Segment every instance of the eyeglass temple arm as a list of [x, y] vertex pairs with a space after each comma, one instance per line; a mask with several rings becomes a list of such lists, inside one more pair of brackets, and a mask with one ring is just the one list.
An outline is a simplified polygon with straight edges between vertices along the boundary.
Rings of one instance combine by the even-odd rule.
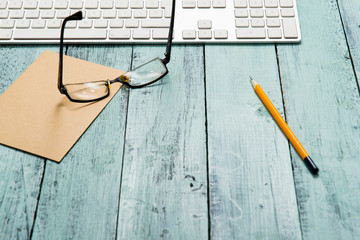
[[63, 93], [63, 88], [62, 90], [63, 84], [62, 80], [63, 78], [63, 47], [64, 31], [67, 21], [78, 20], [82, 20], [82, 13], [83, 12], [79, 11], [74, 14], [65, 18], [63, 21], [61, 29], [60, 38], [59, 60], [58, 82], [58, 88], [61, 93]]
[[161, 60], [165, 64], [166, 64], [170, 61], [171, 49], [172, 45], [173, 31], [174, 26], [175, 12], [175, 0], [172, 0], [172, 8], [170, 24], [168, 39], [166, 50], [165, 54], [164, 52], [165, 58]]

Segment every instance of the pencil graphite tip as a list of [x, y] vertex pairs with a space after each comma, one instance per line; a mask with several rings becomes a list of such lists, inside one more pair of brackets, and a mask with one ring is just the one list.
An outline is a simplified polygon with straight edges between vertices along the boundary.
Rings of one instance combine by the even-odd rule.
[[258, 83], [254, 80], [253, 80], [251, 76], [249, 76], [250, 78], [250, 80], [254, 88], [255, 88], [255, 87], [257, 84]]

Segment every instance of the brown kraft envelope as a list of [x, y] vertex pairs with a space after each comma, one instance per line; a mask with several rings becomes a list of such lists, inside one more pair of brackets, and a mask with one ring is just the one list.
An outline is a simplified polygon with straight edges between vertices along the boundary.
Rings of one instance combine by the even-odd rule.
[[[60, 93], [57, 87], [57, 82], [59, 58], [59, 54], [45, 50], [30, 66], [0, 97], [0, 143], [15, 148], [46, 158], [59, 162], [72, 147], [121, 87], [120, 83], [112, 84], [110, 96], [103, 100], [91, 103], [76, 103], [72, 102], [64, 95]], [[68, 56], [64, 56], [64, 73], [63, 84], [71, 83], [110, 79], [111, 80], [119, 76], [125, 72]]]

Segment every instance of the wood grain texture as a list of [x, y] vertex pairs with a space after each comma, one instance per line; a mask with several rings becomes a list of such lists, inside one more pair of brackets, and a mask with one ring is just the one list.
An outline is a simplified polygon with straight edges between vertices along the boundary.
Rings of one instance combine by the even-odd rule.
[[234, 45], [225, 48], [221, 46], [206, 46], [206, 92], [207, 106], [210, 200], [211, 239], [301, 239], [301, 235], [288, 144], [286, 139], [254, 91], [249, 78], [249, 74], [261, 85], [281, 114], [283, 114], [282, 97], [280, 88], [275, 49], [273, 45]]
[[[344, 27], [351, 53], [352, 61], [353, 59], [355, 69], [359, 78], [360, 76], [360, 42], [359, 44], [360, 36], [360, 14], [359, 16], [360, 8], [360, 1], [356, 0], [338, 0], [339, 9], [340, 11]], [[350, 58], [350, 55], [346, 56]]]
[[[128, 90], [121, 88], [117, 94], [105, 108], [75, 145], [65, 157], [60, 164], [47, 161], [34, 230], [33, 239], [115, 239], [119, 197], [123, 147]], [[68, 55], [115, 68], [127, 70], [130, 66], [132, 48], [127, 46], [90, 46], [81, 45], [69, 47]]]
[[312, 157], [320, 170], [318, 177], [313, 177], [308, 171], [295, 152], [291, 151], [294, 168], [295, 183], [300, 215], [303, 239], [359, 239], [360, 233], [360, 207], [359, 203], [360, 193], [359, 161], [360, 147], [360, 99], [346, 43], [337, 5], [335, 1], [320, 0], [309, 4], [304, 1], [297, 1], [302, 35], [302, 42], [298, 45], [278, 45], [278, 53], [284, 94], [286, 114], [289, 125]]
[[[44, 160], [33, 155], [0, 145], [0, 239], [29, 239], [34, 221], [34, 215], [36, 210], [37, 200], [39, 194], [41, 181], [44, 169]], [[1, 68], [0, 83], [0, 95], [19, 77], [44, 50], [49, 50], [56, 51], [56, 48], [47, 46], [35, 46], [31, 48], [16, 45], [14, 46], [0, 46], [0, 64]]]
[[[160, 83], [143, 88], [130, 91], [129, 108], [126, 133], [125, 152], [120, 204], [118, 232], [118, 239], [207, 239], [208, 227], [206, 161], [204, 89], [203, 52], [202, 46], [178, 46], [173, 46], [171, 60], [168, 65], [169, 73]], [[133, 65], [137, 66], [157, 56], [163, 57], [165, 45], [152, 47], [142, 46], [134, 48]]]

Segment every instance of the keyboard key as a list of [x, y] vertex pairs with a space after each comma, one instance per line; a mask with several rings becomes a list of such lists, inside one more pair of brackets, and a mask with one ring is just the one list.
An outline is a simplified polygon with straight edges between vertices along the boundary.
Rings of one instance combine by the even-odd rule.
[[0, 9], [6, 9], [7, 5], [7, 1], [0, 1]]
[[3, 28], [0, 32], [0, 39], [5, 40], [10, 40], [12, 36], [12, 30], [3, 30]]
[[55, 16], [55, 11], [51, 10], [45, 10], [47, 11], [42, 11], [41, 16], [42, 19], [53, 19]]
[[88, 18], [91, 19], [99, 19], [101, 16], [101, 11], [99, 10], [89, 10], [88, 13]]
[[282, 23], [283, 29], [284, 37], [288, 39], [289, 38], [298, 38], [297, 27], [295, 19], [282, 19]]
[[167, 18], [171, 18], [172, 12], [172, 8], [170, 7], [166, 7], [164, 10], [164, 17]]
[[170, 27], [170, 20], [166, 19], [144, 19], [146, 20], [142, 20], [141, 26], [144, 28], [165, 28]]
[[82, 9], [83, 5], [83, 1], [79, 0], [71, 0], [70, 3], [70, 9]]
[[150, 39], [150, 30], [144, 29], [134, 29], [133, 32], [133, 39]]
[[172, 6], [172, 0], [160, 0], [161, 2], [161, 8], [170, 7]]
[[[60, 37], [60, 31], [57, 29], [50, 29], [46, 31], [42, 29], [17, 29], [14, 33], [14, 39], [25, 39], [33, 40], [40, 39], [38, 40], [54, 39], [58, 40]], [[67, 39], [85, 39], [89, 38], [96, 39], [105, 39], [106, 37], [106, 33], [107, 33], [105, 29], [67, 29], [64, 34], [64, 38]]]
[[224, 29], [216, 29], [218, 30], [214, 30], [214, 38], [217, 39], [227, 39], [228, 37], [228, 31]]
[[144, 5], [143, 1], [141, 0], [131, 0], [130, 5], [131, 8], [134, 9], [142, 9]]
[[32, 11], [27, 11], [26, 14], [26, 18], [29, 19], [38, 19], [40, 15], [40, 11], [38, 10], [30, 10]]
[[110, 20], [110, 28], [122, 28], [124, 24], [123, 25], [124, 20], [118, 19], [113, 19], [115, 20]]
[[5, 20], [0, 20], [0, 28], [4, 28], [9, 29], [14, 27], [15, 21], [13, 20], [7, 19], [3, 19]]
[[64, 34], [65, 39], [84, 39], [88, 38], [101, 39], [105, 39], [107, 35], [107, 30], [103, 29], [73, 29], [75, 30], [70, 29]]
[[281, 16], [284, 17], [294, 17], [295, 15], [295, 13], [293, 9], [281, 9]]
[[242, 18], [240, 19], [236, 19], [235, 22], [235, 26], [237, 27], [241, 27], [241, 28], [245, 27], [249, 27], [249, 23], [248, 19]]
[[211, 6], [211, 1], [209, 0], [198, 0], [197, 4], [198, 8], [210, 8]]
[[98, 7], [98, 1], [96, 0], [87, 0], [85, 3], [85, 9], [97, 9]]
[[236, 29], [236, 35], [237, 39], [265, 39], [266, 37], [265, 29], [259, 28], [238, 28], [240, 29]]
[[128, 0], [118, 0], [116, 1], [115, 2], [115, 7], [118, 9], [127, 9], [129, 5]]
[[199, 29], [198, 34], [199, 39], [211, 39], [212, 37], [212, 31], [210, 30], [200, 30]]
[[201, 29], [211, 29], [212, 25], [212, 24], [211, 20], [198, 20], [198, 28]]
[[268, 31], [268, 35], [270, 39], [281, 39], [282, 37], [281, 29], [279, 28], [269, 28]]
[[183, 39], [195, 39], [196, 37], [196, 31], [191, 29], [186, 29], [188, 30], [183, 30], [182, 35]]
[[128, 29], [112, 29], [111, 31], [110, 29], [109, 35], [109, 39], [130, 39], [131, 35], [131, 31]]
[[65, 0], [59, 0], [55, 1], [55, 3], [54, 8], [57, 9], [67, 9], [68, 6], [68, 2]]
[[279, 11], [276, 9], [266, 9], [266, 16], [271, 18], [274, 17], [279, 17]]
[[250, 12], [250, 16], [254, 18], [261, 18], [265, 15], [264, 14], [262, 9], [251, 9]]
[[127, 9], [120, 9], [122, 10], [118, 10], [118, 17], [121, 18], [131, 18], [132, 14], [131, 10]]
[[226, 8], [226, 1], [224, 0], [213, 0], [213, 8]]
[[[48, 20], [47, 25], [48, 28], [60, 29], [62, 21], [58, 19], [50, 19], [52, 20]], [[83, 23], [82, 20], [81, 23]]]
[[125, 27], [128, 28], [138, 28], [139, 26], [139, 20], [131, 19], [127, 20], [125, 22]]
[[111, 0], [101, 0], [100, 4], [100, 8], [103, 9], [112, 9], [113, 7], [113, 1]]
[[170, 7], [170, 9], [172, 5], [172, 1], [170, 0], [161, 0], [161, 8], [162, 8]]
[[16, 21], [16, 28], [29, 28], [30, 26], [30, 20], [25, 19], [21, 19], [21, 20]]
[[270, 27], [280, 27], [280, 19], [275, 18], [271, 19], [272, 18], [266, 20], [267, 22], [267, 26]]
[[9, 15], [9, 11], [7, 10], [0, 10], [0, 19], [7, 19]]
[[8, 4], [8, 9], [21, 9], [22, 5], [22, 1], [18, 0], [12, 0], [14, 1], [9, 1]]
[[41, 19], [36, 19], [32, 21], [31, 26], [33, 28], [41, 29], [45, 28], [46, 22], [45, 20]]
[[247, 9], [235, 9], [235, 17], [238, 18], [246, 18], [248, 17], [248, 13]]
[[277, 8], [278, 6], [278, 0], [265, 0], [265, 3], [264, 4], [266, 8]]
[[60, 19], [64, 19], [66, 17], [70, 15], [70, 10], [60, 10], [56, 12], [56, 18]]
[[66, 25], [66, 29], [75, 28], [76, 28], [78, 22], [76, 21], [69, 21]]
[[163, 14], [163, 10], [159, 9], [153, 9], [149, 10], [149, 17], [152, 18], [162, 18]]
[[78, 26], [80, 28], [91, 28], [93, 24], [93, 20], [92, 20], [84, 19], [86, 20], [79, 21]]
[[39, 3], [39, 9], [51, 9], [53, 5], [52, 1], [48, 0], [41, 0]]
[[11, 11], [10, 18], [13, 19], [22, 19], [24, 16], [24, 11], [22, 10], [13, 10], [15, 11]]
[[251, 19], [251, 26], [254, 27], [264, 27], [265, 25], [264, 20], [262, 19]]
[[27, 0], [29, 1], [24, 1], [24, 9], [36, 9], [37, 7], [37, 3], [38, 5], [37, 1], [31, 0]]
[[154, 29], [152, 33], [153, 40], [154, 39], [167, 39], [169, 34], [169, 29]]
[[158, 0], [147, 0], [145, 6], [146, 4], [146, 8], [151, 9], [155, 9], [159, 8], [159, 4]]
[[97, 19], [95, 20], [94, 21], [94, 27], [97, 28], [107, 28], [108, 24], [108, 21], [106, 20], [101, 19]]
[[146, 18], [147, 16], [147, 10], [143, 9], [137, 9], [135, 10], [134, 11], [134, 18]]
[[234, 0], [234, 7], [237, 8], [246, 8], [247, 6], [247, 0]]
[[280, 6], [285, 8], [288, 7], [290, 8], [293, 7], [293, 1], [291, 0], [280, 0]]
[[108, 19], [112, 19], [116, 18], [116, 10], [113, 10], [107, 9], [103, 11], [103, 18]]
[[185, 8], [194, 8], [196, 7], [196, 3], [195, 0], [183, 0], [182, 3], [182, 7]]
[[249, 0], [249, 4], [251, 8], [259, 8], [263, 7], [263, 5], [262, 0]]

